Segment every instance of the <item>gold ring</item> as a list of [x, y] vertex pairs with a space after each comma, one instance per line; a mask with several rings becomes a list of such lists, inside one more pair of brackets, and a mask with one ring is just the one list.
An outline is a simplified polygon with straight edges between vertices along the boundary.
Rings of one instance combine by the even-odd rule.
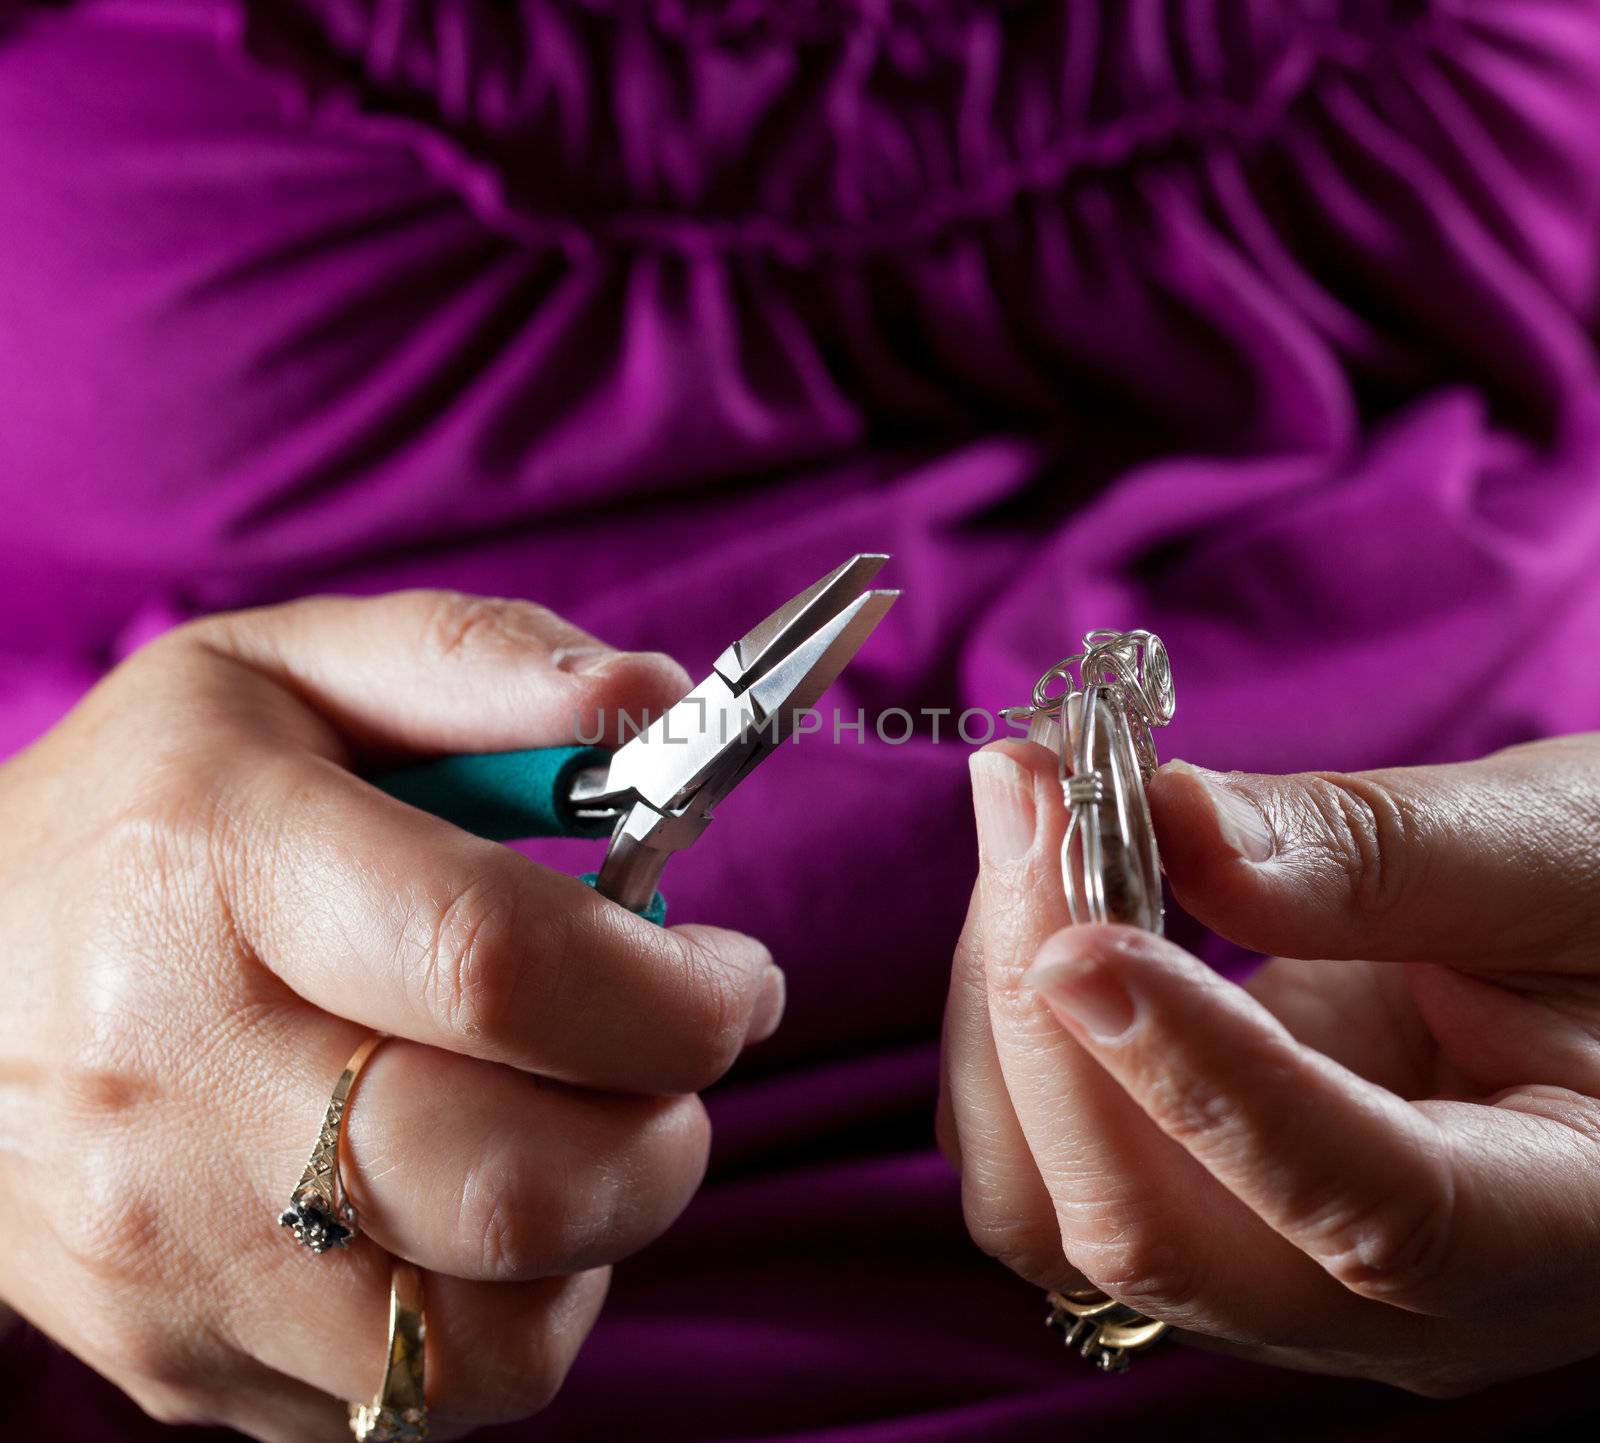
[[1052, 1292], [1048, 1294], [1049, 1311], [1045, 1324], [1061, 1335], [1066, 1346], [1079, 1348], [1081, 1356], [1092, 1361], [1104, 1372], [1126, 1372], [1132, 1354], [1154, 1345], [1170, 1330], [1167, 1323], [1152, 1319], [1095, 1288], [1068, 1293]]
[[341, 1169], [342, 1124], [352, 1090], [364, 1066], [386, 1035], [372, 1034], [357, 1048], [335, 1084], [317, 1141], [287, 1208], [279, 1215], [279, 1226], [289, 1228], [295, 1240], [320, 1256], [331, 1248], [344, 1248], [359, 1232], [356, 1212], [345, 1191]]
[[380, 1389], [371, 1404], [349, 1403], [349, 1425], [358, 1443], [419, 1443], [429, 1435], [425, 1396], [425, 1324], [422, 1275], [413, 1264], [394, 1259], [391, 1271], [388, 1360]]

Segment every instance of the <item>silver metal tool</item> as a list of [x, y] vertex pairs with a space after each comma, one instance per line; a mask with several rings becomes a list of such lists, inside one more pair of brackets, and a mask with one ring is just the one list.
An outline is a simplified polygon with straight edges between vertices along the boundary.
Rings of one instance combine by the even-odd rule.
[[612, 756], [610, 762], [580, 771], [570, 797], [577, 816], [591, 823], [615, 817], [611, 840], [596, 883], [598, 892], [637, 912], [649, 907], [668, 857], [696, 841], [712, 819], [714, 807], [794, 730], [884, 617], [899, 591], [867, 589], [888, 557], [882, 554], [857, 554], [790, 600], [725, 649], [704, 681]]

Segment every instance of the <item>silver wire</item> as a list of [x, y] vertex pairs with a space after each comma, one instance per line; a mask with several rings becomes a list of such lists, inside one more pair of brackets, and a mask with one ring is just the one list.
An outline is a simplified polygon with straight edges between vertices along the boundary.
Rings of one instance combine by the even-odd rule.
[[[1161, 640], [1149, 631], [1097, 629], [1084, 635], [1083, 650], [1056, 663], [1035, 682], [1029, 705], [1003, 709], [1005, 719], [1027, 726], [1029, 738], [1047, 745], [1058, 754], [1069, 817], [1062, 852], [1063, 883], [1071, 914], [1076, 921], [1130, 921], [1160, 932], [1162, 924], [1158, 857], [1143, 790], [1158, 766], [1151, 731], [1170, 723], [1176, 708], [1169, 658]], [[1118, 763], [1113, 745], [1107, 772], [1093, 765], [1095, 715], [1103, 702], [1110, 723], [1132, 753], [1133, 768]], [[1132, 908], [1133, 915], [1113, 916], [1113, 893]], [[1102, 829], [1109, 821], [1115, 830], [1108, 838]], [[1112, 886], [1108, 867], [1117, 875]]]
[[1083, 650], [1059, 661], [1041, 675], [1033, 688], [1029, 705], [1003, 708], [1002, 716], [1011, 721], [1030, 722], [1038, 715], [1060, 716], [1067, 698], [1094, 683], [1112, 688], [1136, 732], [1166, 726], [1175, 714], [1175, 694], [1168, 654], [1160, 638], [1146, 630], [1120, 631], [1098, 628], [1085, 634]]

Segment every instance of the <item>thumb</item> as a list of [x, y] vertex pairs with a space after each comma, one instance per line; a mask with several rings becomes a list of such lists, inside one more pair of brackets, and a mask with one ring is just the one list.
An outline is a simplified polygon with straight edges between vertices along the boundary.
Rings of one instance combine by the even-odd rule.
[[1179, 902], [1205, 925], [1252, 950], [1294, 957], [1429, 961], [1491, 969], [1590, 970], [1600, 930], [1600, 840], [1593, 822], [1600, 807], [1600, 738], [1579, 737], [1519, 747], [1464, 765], [1276, 776], [1208, 772], [1176, 761], [1160, 769], [1148, 792], [1168, 877]]

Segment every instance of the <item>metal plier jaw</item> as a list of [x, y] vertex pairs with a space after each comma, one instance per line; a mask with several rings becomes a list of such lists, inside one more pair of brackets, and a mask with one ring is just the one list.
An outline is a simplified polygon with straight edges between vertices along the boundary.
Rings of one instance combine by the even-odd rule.
[[888, 556], [859, 553], [786, 603], [722, 652], [706, 679], [615, 753], [607, 766], [586, 768], [573, 789], [572, 804], [585, 818], [617, 817], [609, 846], [596, 883], [597, 891], [635, 911], [648, 908], [669, 855], [694, 843], [712, 820], [714, 807], [794, 731], [888, 611], [899, 591], [867, 589]]

